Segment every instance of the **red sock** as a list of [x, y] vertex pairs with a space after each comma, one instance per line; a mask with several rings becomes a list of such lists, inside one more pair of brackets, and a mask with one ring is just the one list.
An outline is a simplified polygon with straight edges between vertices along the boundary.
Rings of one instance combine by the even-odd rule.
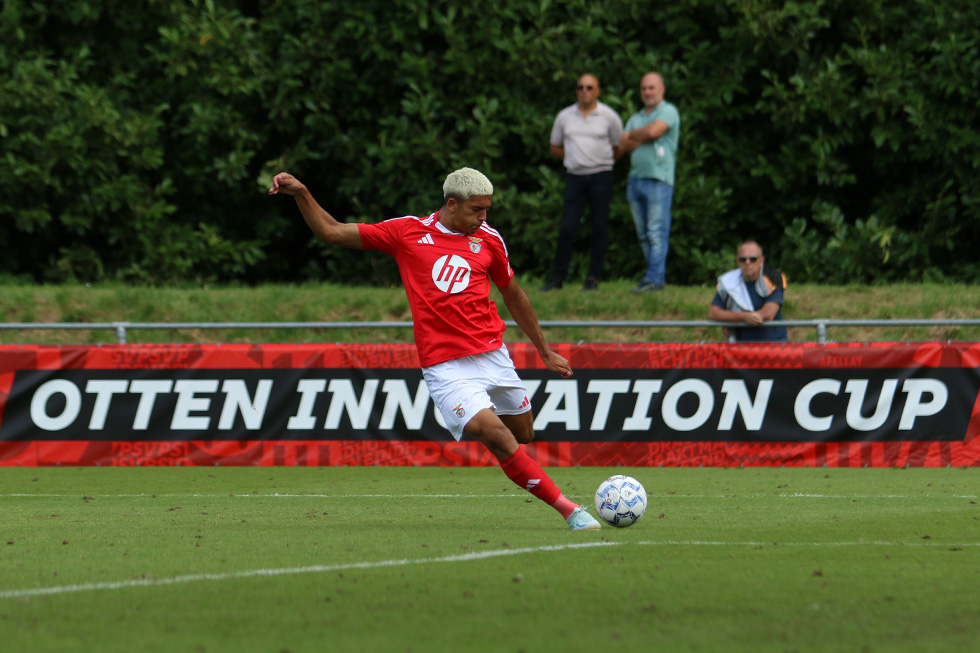
[[564, 497], [558, 488], [542, 469], [538, 463], [526, 454], [522, 447], [508, 458], [501, 462], [501, 468], [504, 472], [514, 483], [554, 508], [567, 519], [574, 509], [578, 506]]

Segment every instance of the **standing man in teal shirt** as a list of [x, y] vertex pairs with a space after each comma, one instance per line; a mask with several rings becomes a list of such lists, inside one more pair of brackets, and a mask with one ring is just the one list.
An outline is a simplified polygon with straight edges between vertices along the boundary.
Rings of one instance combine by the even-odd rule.
[[674, 105], [664, 100], [665, 88], [662, 76], [654, 71], [642, 76], [640, 87], [644, 108], [629, 119], [620, 140], [620, 153], [631, 152], [631, 165], [627, 188], [627, 195], [647, 269], [640, 283], [630, 292], [637, 293], [661, 290], [665, 287], [665, 271], [671, 220], [672, 197], [675, 180], [675, 157], [679, 140], [681, 123], [678, 110]]

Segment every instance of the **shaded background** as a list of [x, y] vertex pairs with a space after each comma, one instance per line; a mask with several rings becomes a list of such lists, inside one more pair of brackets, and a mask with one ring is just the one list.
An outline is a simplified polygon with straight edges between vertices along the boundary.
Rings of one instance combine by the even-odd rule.
[[[464, 164], [483, 170], [497, 187], [490, 222], [503, 232], [518, 272], [544, 278], [550, 269], [563, 189], [563, 167], [547, 154], [551, 123], [558, 110], [574, 102], [574, 82], [582, 72], [594, 72], [604, 85], [601, 99], [626, 118], [641, 107], [637, 84], [647, 70], [659, 70], [682, 117], [668, 283], [702, 284], [730, 266], [737, 241], [753, 235], [792, 280], [835, 284], [911, 280], [976, 281], [980, 276], [975, 248], [980, 242], [980, 136], [976, 130], [980, 96], [980, 4], [963, 1], [816, 1], [688, 0], [670, 5], [623, 0], [554, 2], [508, 0], [465, 6], [436, 1], [363, 0], [352, 3], [288, 0], [262, 2], [81, 0], [67, 4], [7, 0], [0, 10], [0, 280], [53, 282], [116, 280], [140, 284], [299, 282], [324, 279], [352, 284], [397, 284], [397, 270], [387, 257], [328, 249], [314, 242], [290, 199], [264, 196], [275, 171], [296, 173], [338, 219], [368, 222], [438, 209], [443, 176]], [[624, 196], [628, 161], [617, 163], [607, 278], [638, 278], [643, 263]], [[590, 229], [582, 227], [574, 265], [583, 277]]]

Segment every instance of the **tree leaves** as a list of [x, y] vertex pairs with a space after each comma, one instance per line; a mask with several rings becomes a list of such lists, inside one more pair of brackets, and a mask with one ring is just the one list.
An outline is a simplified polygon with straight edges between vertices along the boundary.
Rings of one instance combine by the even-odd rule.
[[[233, 2], [127, 3], [120, 0], [80, 0], [61, 12], [40, 3], [5, 3], [0, 22], [0, 274], [50, 280], [116, 278], [155, 284], [226, 281], [298, 281], [321, 276], [350, 283], [390, 283], [395, 269], [382, 257], [327, 249], [313, 240], [290, 202], [264, 196], [272, 175], [285, 168], [299, 176], [338, 219], [372, 221], [438, 208], [444, 174], [465, 164], [486, 171], [497, 189], [491, 222], [505, 233], [516, 268], [524, 275], [548, 275], [561, 207], [564, 170], [547, 152], [551, 124], [558, 110], [574, 102], [574, 80], [585, 71], [600, 77], [604, 100], [625, 118], [641, 107], [637, 83], [644, 72], [659, 69], [682, 120], [668, 278], [671, 283], [709, 284], [728, 264], [740, 238], [763, 238], [767, 256], [791, 276], [809, 281], [976, 280], [980, 271], [973, 248], [980, 239], [980, 134], [975, 127], [980, 91], [980, 5], [964, 0], [844, 3], [827, 0], [783, 3], [699, 0], [668, 5], [611, 0], [566, 2], [507, 0], [481, 6], [426, 0]], [[617, 164], [607, 277], [634, 277], [643, 267], [624, 193], [628, 161]], [[573, 265], [584, 269], [589, 228], [583, 227]]]

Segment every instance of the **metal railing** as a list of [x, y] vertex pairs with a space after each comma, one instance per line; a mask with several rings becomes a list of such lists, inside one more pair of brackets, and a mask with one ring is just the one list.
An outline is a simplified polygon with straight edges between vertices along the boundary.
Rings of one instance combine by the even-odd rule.
[[[290, 330], [305, 329], [309, 330], [364, 329], [407, 329], [413, 326], [412, 321], [390, 322], [355, 321], [351, 322], [185, 322], [147, 323], [118, 321], [101, 323], [0, 323], [0, 331], [47, 330], [110, 330], [114, 332], [117, 344], [127, 344], [128, 332], [139, 330], [236, 330], [281, 329]], [[840, 327], [881, 327], [904, 326], [928, 327], [943, 326], [980, 326], [980, 319], [890, 319], [838, 320], [821, 318], [809, 320], [786, 320], [775, 323], [765, 323], [789, 327], [803, 327], [815, 329], [818, 343], [827, 343], [828, 329]], [[709, 321], [670, 321], [558, 320], [540, 322], [542, 328], [716, 328], [732, 327], [732, 323]], [[508, 327], [513, 328], [517, 326], [514, 321], [505, 321]]]

